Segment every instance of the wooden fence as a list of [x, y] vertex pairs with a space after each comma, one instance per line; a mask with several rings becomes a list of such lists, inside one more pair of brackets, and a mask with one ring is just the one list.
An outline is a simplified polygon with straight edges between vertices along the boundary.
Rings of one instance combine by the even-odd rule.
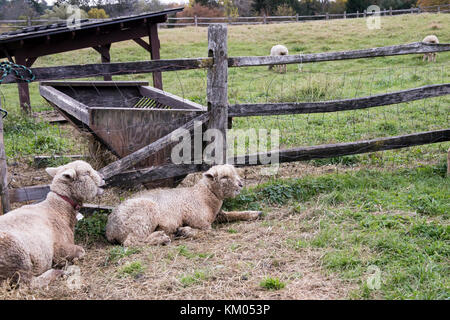
[[[450, 43], [434, 44], [416, 43], [359, 50], [282, 56], [242, 57], [227, 57], [227, 26], [223, 24], [214, 24], [208, 28], [208, 57], [200, 58], [149, 61], [36, 68], [31, 69], [35, 77], [34, 81], [55, 80], [101, 76], [106, 74], [117, 75], [207, 68], [208, 72], [207, 77], [207, 92], [208, 110], [176, 130], [192, 130], [195, 123], [207, 124], [208, 128], [218, 129], [224, 134], [229, 125], [231, 118], [266, 115], [335, 112], [376, 107], [446, 95], [450, 94], [450, 83], [436, 84], [384, 94], [352, 99], [302, 103], [246, 104], [228, 105], [228, 68], [240, 67], [319, 62], [413, 54], [450, 51]], [[320, 145], [281, 150], [275, 150], [265, 154], [248, 155], [226, 159], [226, 141], [222, 141], [223, 154], [222, 161], [230, 161], [241, 166], [260, 164], [261, 155], [269, 156], [276, 152], [279, 156], [279, 162], [285, 162], [333, 157], [409, 147], [418, 145], [450, 141], [450, 128], [446, 129], [346, 143]], [[162, 165], [138, 170], [128, 170], [133, 166], [155, 153], [167, 147], [174, 132], [165, 136], [101, 169], [100, 173], [104, 176], [108, 186], [119, 185], [170, 178], [207, 169], [209, 165], [205, 164]], [[0, 162], [2, 175], [0, 190], [4, 201], [18, 202], [42, 199], [49, 191], [48, 185], [37, 186], [7, 190], [6, 162]], [[4, 79], [3, 83], [13, 83], [17, 80], [11, 75]], [[0, 150], [0, 157], [4, 151]]]
[[[248, 25], [265, 24], [290, 23], [320, 20], [363, 18], [375, 14], [372, 12], [365, 11], [349, 13], [345, 11], [342, 13], [327, 13], [312, 15], [276, 16], [267, 16], [233, 17], [200, 17], [196, 16], [190, 17], [169, 17], [167, 23], [158, 24], [158, 26], [163, 28], [192, 26], [199, 27], [206, 27], [212, 24], [219, 23], [223, 23], [231, 25]], [[450, 4], [439, 5], [406, 9], [393, 10], [391, 6], [389, 9], [382, 9], [377, 13], [381, 16], [390, 16], [406, 14], [435, 13], [450, 13]], [[63, 20], [31, 19], [29, 18], [25, 20], [0, 20], [0, 32], [5, 32], [24, 27], [66, 21]], [[90, 21], [103, 21], [109, 19], [90, 19]]]

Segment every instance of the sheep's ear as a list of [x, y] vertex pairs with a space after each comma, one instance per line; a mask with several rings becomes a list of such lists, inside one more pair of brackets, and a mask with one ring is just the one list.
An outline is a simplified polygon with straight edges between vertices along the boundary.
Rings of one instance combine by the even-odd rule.
[[46, 172], [52, 177], [53, 177], [57, 174], [58, 168], [50, 167], [48, 168], [46, 168]]
[[65, 170], [62, 174], [62, 176], [68, 180], [74, 180], [76, 176], [76, 171], [73, 169], [69, 169]]
[[203, 174], [203, 176], [211, 180], [215, 179], [214, 178], [214, 175], [209, 172], [207, 172]]
[[214, 180], [217, 176], [217, 171], [213, 170], [209, 169], [211, 170], [206, 171], [208, 172], [203, 173], [203, 176], [211, 180]]

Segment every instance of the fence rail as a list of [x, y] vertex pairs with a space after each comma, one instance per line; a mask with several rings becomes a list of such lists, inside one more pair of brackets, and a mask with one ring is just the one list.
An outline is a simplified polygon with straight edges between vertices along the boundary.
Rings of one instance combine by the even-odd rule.
[[[108, 75], [142, 74], [143, 73], [176, 71], [206, 68], [210, 68], [214, 62], [212, 57], [205, 57], [201, 58], [154, 60], [146, 61], [99, 64], [73, 65], [67, 66], [50, 67], [30, 68], [35, 77], [33, 81], [40, 81], [98, 77]], [[284, 64], [295, 64], [353, 59], [368, 58], [400, 55], [450, 51], [450, 43], [436, 44], [431, 44], [419, 42], [415, 43], [349, 51], [318, 53], [294, 55], [282, 56], [262, 56], [240, 57], [228, 57], [228, 67], [241, 67], [260, 66]], [[3, 79], [2, 84], [19, 82], [14, 75], [10, 74]]]
[[[438, 5], [405, 9], [401, 9], [393, 10], [392, 7], [388, 9], [383, 9], [375, 13], [366, 11], [349, 13], [345, 12], [341, 13], [326, 13], [314, 15], [277, 16], [261, 16], [239, 17], [200, 17], [196, 16], [190, 17], [170, 17], [169, 22], [159, 24], [160, 27], [174, 27], [197, 26], [208, 26], [215, 23], [224, 23], [232, 25], [245, 25], [262, 24], [285, 23], [289, 23], [319, 20], [341, 19], [354, 18], [361, 18], [377, 14], [381, 16], [389, 16], [405, 14], [436, 13], [450, 13], [450, 4], [444, 4]], [[43, 24], [50, 24], [66, 21], [61, 19], [23, 19], [21, 20], [0, 20], [0, 30], [8, 31], [28, 26]], [[110, 19], [90, 19], [90, 21], [106, 21]]]

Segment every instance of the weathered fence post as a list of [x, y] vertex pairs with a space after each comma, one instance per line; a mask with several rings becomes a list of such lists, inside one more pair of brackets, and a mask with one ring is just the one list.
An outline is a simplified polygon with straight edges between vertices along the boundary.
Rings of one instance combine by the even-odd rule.
[[267, 24], [267, 18], [266, 14], [264, 14], [263, 19], [263, 24]]
[[357, 10], [356, 14], [356, 18], [359, 18], [359, 11]]
[[366, 18], [367, 12], [367, 10], [364, 10], [363, 15], [364, 18]]
[[[7, 168], [6, 155], [4, 147], [3, 130], [3, 119], [0, 113], [0, 195], [1, 199], [0, 204], [1, 202], [0, 215], [4, 214], [10, 211], [10, 205], [8, 187], [7, 172]], [[0, 100], [0, 109], [1, 107], [1, 98]]]
[[347, 18], [346, 15], [346, 11], [344, 11], [344, 13], [343, 18], [346, 19]]
[[450, 177], [450, 149], [449, 147], [447, 154], [447, 176]]
[[329, 14], [330, 13], [326, 12], [326, 20], [329, 20]]
[[299, 15], [297, 12], [295, 18], [296, 16], [296, 22], [299, 22]]
[[194, 17], [195, 28], [196, 27], [198, 26], [198, 19], [196, 14]]
[[[217, 164], [226, 163], [227, 156], [226, 149], [227, 151], [226, 131], [228, 127], [228, 64], [227, 41], [227, 27], [224, 23], [208, 26], [208, 56], [213, 58], [213, 66], [208, 69], [207, 80], [207, 100], [210, 117], [208, 125], [208, 129], [214, 129], [220, 132], [222, 137], [222, 141], [215, 141], [215, 157]], [[218, 135], [215, 136], [217, 140]]]
[[390, 6], [389, 11], [389, 15], [392, 16], [392, 6]]
[[32, 18], [28, 16], [27, 19], [27, 25], [28, 27], [32, 26], [31, 19]]

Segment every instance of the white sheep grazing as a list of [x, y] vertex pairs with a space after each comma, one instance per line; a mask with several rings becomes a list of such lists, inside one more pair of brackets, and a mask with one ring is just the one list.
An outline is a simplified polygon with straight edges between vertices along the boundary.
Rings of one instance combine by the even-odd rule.
[[[439, 44], [439, 42], [438, 38], [434, 35], [427, 35], [421, 42], [434, 44]], [[429, 53], [425, 53], [423, 57], [423, 61], [425, 61], [427, 58], [429, 63], [431, 60], [432, 62], [436, 62], [436, 52], [433, 52]]]
[[[287, 55], [289, 54], [288, 50], [285, 46], [281, 45], [276, 45], [271, 48], [270, 56], [282, 56]], [[287, 68], [286, 64], [282, 64], [284, 65], [275, 65], [275, 68], [278, 72], [285, 73], [287, 72]], [[271, 65], [270, 64], [269, 69], [270, 70], [274, 67], [273, 65]]]
[[258, 211], [228, 212], [220, 211], [224, 199], [234, 197], [239, 194], [242, 187], [242, 183], [233, 165], [217, 165], [205, 172], [201, 180], [192, 187], [169, 189], [158, 189], [147, 191], [123, 202], [109, 215], [106, 230], [107, 239], [113, 243], [117, 242], [126, 246], [167, 244], [171, 242], [170, 235], [176, 235], [184, 237], [193, 237], [199, 229], [204, 230], [211, 230], [211, 225], [215, 220], [224, 221], [251, 220], [256, 219], [262, 214]]
[[46, 170], [53, 178], [46, 200], [36, 204], [23, 206], [0, 217], [0, 280], [10, 280], [39, 288], [47, 285], [54, 279], [63, 274], [62, 270], [52, 269], [52, 265], [82, 257], [85, 253], [83, 248], [74, 244], [74, 230], [77, 220], [76, 216], [78, 210], [84, 201], [89, 200], [102, 193], [101, 186], [105, 183], [97, 172], [87, 163], [83, 161], [75, 161], [66, 165], [55, 168], [47, 168]]

